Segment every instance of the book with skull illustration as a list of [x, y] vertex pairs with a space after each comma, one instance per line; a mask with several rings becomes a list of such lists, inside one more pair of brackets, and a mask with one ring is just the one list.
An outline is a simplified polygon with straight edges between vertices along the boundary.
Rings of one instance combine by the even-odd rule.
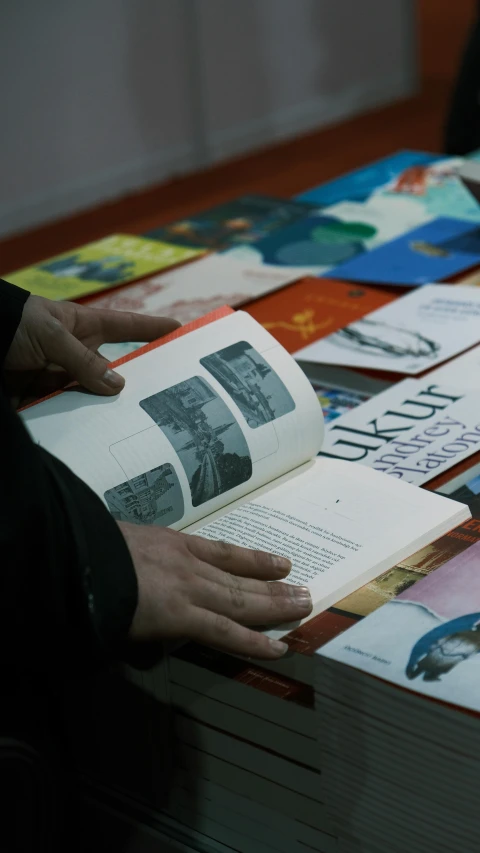
[[420, 374], [477, 344], [480, 340], [480, 290], [465, 286], [449, 287], [439, 284], [431, 284], [407, 294], [353, 322], [341, 329], [297, 351], [294, 356], [301, 361], [394, 372], [400, 374]]
[[[322, 410], [312, 386], [296, 362], [272, 336], [247, 313], [227, 311], [223, 317], [189, 331], [185, 327], [168, 342], [138, 351], [120, 367], [127, 384], [118, 397], [92, 397], [76, 386], [24, 410], [23, 418], [34, 440], [62, 460], [98, 494], [117, 520], [164, 526], [210, 538], [287, 555], [293, 563], [288, 582], [310, 586], [316, 614], [471, 516], [467, 506], [351, 462], [318, 456], [324, 433]], [[268, 632], [270, 636], [283, 637], [293, 626], [280, 626]]]

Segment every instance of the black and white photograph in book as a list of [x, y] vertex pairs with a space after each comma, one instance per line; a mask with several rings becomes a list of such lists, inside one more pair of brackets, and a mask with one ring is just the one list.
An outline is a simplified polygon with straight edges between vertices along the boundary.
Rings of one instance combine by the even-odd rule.
[[247, 481], [252, 475], [252, 462], [247, 442], [236, 419], [225, 403], [205, 380], [199, 377], [193, 377], [141, 401], [140, 406], [153, 420], [169, 440], [179, 457], [189, 481], [193, 506], [197, 506]]
[[236, 403], [250, 428], [257, 428], [294, 410], [295, 406], [294, 400], [278, 375], [258, 352], [248, 342], [240, 341], [201, 359], [200, 362], [215, 378]]
[[182, 491], [178, 477], [172, 465], [165, 464], [135, 476], [106, 491], [104, 497], [110, 512], [117, 521], [126, 521], [138, 524], [154, 524], [160, 526], [167, 526], [174, 523], [182, 518], [184, 511], [184, 503]]

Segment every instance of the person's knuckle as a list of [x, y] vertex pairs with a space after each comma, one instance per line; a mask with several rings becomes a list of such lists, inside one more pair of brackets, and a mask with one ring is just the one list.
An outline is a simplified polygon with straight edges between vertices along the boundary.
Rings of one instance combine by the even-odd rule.
[[245, 642], [246, 648], [245, 653], [253, 658], [261, 657], [265, 650], [266, 644], [267, 642], [263, 635], [255, 631], [250, 630], [247, 635]]
[[221, 614], [215, 614], [214, 625], [215, 633], [223, 638], [227, 637], [231, 633], [231, 629], [232, 625], [229, 619], [225, 615]]
[[234, 610], [240, 611], [245, 609], [246, 602], [244, 592], [241, 581], [241, 579], [232, 575], [230, 577], [230, 582], [229, 586], [231, 603]]
[[95, 367], [98, 359], [97, 355], [94, 351], [87, 348], [83, 354], [83, 361], [86, 368], [89, 369]]
[[46, 315], [45, 321], [43, 329], [43, 333], [47, 339], [52, 340], [56, 340], [62, 337], [65, 333], [65, 329], [62, 323], [57, 318], [50, 315]]
[[259, 569], [263, 569], [269, 566], [271, 562], [271, 558], [269, 554], [260, 550], [256, 549], [251, 551], [251, 560]]
[[223, 540], [216, 540], [214, 544], [215, 551], [217, 552], [219, 557], [223, 560], [229, 561], [234, 557], [236, 549], [232, 544], [227, 542]]

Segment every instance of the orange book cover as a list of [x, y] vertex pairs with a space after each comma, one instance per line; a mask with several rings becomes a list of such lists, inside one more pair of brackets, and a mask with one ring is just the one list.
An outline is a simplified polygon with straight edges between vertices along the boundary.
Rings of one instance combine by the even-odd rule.
[[392, 301], [395, 296], [380, 288], [367, 287], [325, 278], [305, 277], [269, 295], [243, 305], [242, 310], [246, 311], [260, 323], [291, 353], [312, 342], [330, 334], [372, 311]]

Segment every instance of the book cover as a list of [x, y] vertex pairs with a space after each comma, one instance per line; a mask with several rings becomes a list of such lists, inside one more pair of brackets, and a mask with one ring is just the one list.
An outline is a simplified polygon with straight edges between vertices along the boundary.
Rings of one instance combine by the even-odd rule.
[[407, 170], [374, 190], [374, 197], [382, 196], [391, 200], [393, 210], [396, 203], [401, 199], [420, 212], [427, 218], [443, 216], [450, 216], [475, 223], [480, 222], [480, 209], [461, 180], [461, 172], [468, 161], [460, 157], [449, 157]]
[[[348, 325], [297, 351], [294, 356], [299, 360], [349, 367], [361, 368], [413, 375], [422, 373], [478, 343], [480, 339], [480, 291], [465, 286], [449, 287], [438, 283], [422, 287], [386, 304], [370, 313], [360, 317]], [[471, 371], [463, 369], [461, 361], [457, 372], [453, 361], [451, 369], [446, 371], [446, 375], [452, 374], [461, 385], [464, 374], [466, 383], [475, 381], [466, 377]], [[480, 358], [472, 356], [472, 363], [468, 360], [469, 367], [474, 367]], [[441, 370], [430, 373], [432, 379], [442, 376]]]
[[358, 202], [365, 202], [376, 189], [395, 180], [402, 180], [411, 183], [418, 180], [428, 165], [444, 158], [432, 153], [410, 150], [401, 150], [323, 184], [309, 189], [297, 196], [297, 200], [304, 201], [324, 206], [331, 205], [341, 201], [348, 200]]
[[394, 296], [378, 288], [359, 287], [326, 278], [305, 277], [274, 293], [245, 305], [244, 309], [267, 329], [290, 353], [339, 329], [349, 322], [393, 301]]
[[[183, 323], [188, 323], [223, 305], [235, 307], [285, 285], [298, 277], [297, 268], [249, 265], [235, 261], [222, 254], [213, 254], [201, 258], [190, 264], [92, 298], [87, 304], [95, 307], [138, 312], [152, 315], [173, 317]], [[118, 344], [106, 344], [101, 349], [101, 354], [110, 359], [115, 359], [139, 347], [138, 341]]]
[[478, 677], [480, 661], [480, 573], [478, 569], [480, 557], [480, 541], [477, 542], [389, 602], [353, 627], [347, 636], [337, 638], [319, 651], [322, 656], [350, 665], [420, 694], [480, 712], [480, 681]]
[[322, 409], [325, 425], [335, 420], [365, 402], [371, 399], [372, 394], [366, 391], [331, 387], [320, 380], [315, 378], [309, 377], [310, 382], [316, 394]]
[[353, 281], [404, 286], [417, 286], [446, 279], [480, 263], [480, 228], [471, 222], [450, 217], [440, 217], [418, 227], [384, 245], [345, 262], [330, 271], [330, 277]]
[[108, 289], [137, 279], [159, 270], [175, 265], [199, 256], [202, 252], [198, 249], [184, 248], [140, 237], [120, 234], [110, 236], [12, 273], [8, 275], [8, 280], [34, 294], [55, 300], [80, 298], [88, 294]]
[[420, 380], [407, 379], [394, 385], [329, 423], [326, 429], [320, 456], [342, 459], [366, 465], [395, 478], [417, 485], [423, 485], [433, 479], [437, 485], [439, 476], [452, 469], [458, 469], [460, 463], [473, 464], [480, 449], [480, 428], [479, 417], [480, 393], [431, 383], [426, 377]]
[[314, 205], [293, 200], [257, 195], [243, 196], [177, 221], [172, 222], [148, 232], [144, 236], [180, 246], [213, 250], [217, 251], [240, 242], [253, 243], [275, 230], [304, 216]]
[[413, 585], [480, 540], [480, 497], [466, 485], [452, 492], [448, 496], [468, 505], [472, 514], [472, 518], [464, 522], [438, 539], [418, 551], [391, 569], [345, 598], [335, 606], [336, 612], [352, 616], [357, 619], [366, 616], [401, 593], [405, 592]]
[[366, 203], [342, 202], [323, 209], [314, 211], [293, 223], [277, 230], [253, 245], [240, 244], [225, 251], [224, 256], [252, 266], [261, 264], [267, 268], [283, 267], [297, 270], [297, 277], [314, 274], [320, 275], [337, 266], [359, 256], [403, 234], [424, 221], [425, 217], [414, 210], [413, 215], [409, 205], [396, 205], [395, 212], [391, 212], [388, 200], [379, 199]]

